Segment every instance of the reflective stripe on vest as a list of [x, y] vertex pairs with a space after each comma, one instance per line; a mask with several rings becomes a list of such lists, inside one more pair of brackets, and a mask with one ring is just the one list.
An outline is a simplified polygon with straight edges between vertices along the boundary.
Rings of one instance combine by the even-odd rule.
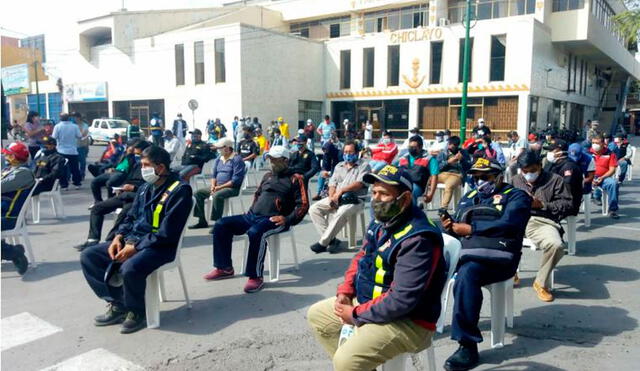
[[468, 194], [467, 198], [472, 198], [476, 195], [477, 191], [478, 190], [472, 190], [474, 191], [470, 191], [472, 192]]
[[164, 193], [157, 205], [154, 211], [153, 215], [152, 232], [157, 232], [160, 224], [160, 216], [162, 212], [164, 204], [171, 193], [180, 183], [180, 181], [176, 181], [170, 185]]
[[383, 267], [383, 260], [381, 256], [377, 254], [375, 262], [375, 265], [377, 269], [375, 276], [375, 282], [377, 285], [374, 285], [373, 294], [373, 299], [381, 295], [383, 288], [382, 286], [378, 286], [384, 284], [384, 279], [386, 272]]
[[[18, 189], [11, 202], [6, 214], [5, 213], [5, 218], [13, 219], [18, 217], [16, 216], [11, 216], [11, 212], [12, 212], [14, 208], [16, 203], [20, 196], [23, 191], [23, 189]], [[23, 207], [26, 207], [26, 205], [23, 205]]]

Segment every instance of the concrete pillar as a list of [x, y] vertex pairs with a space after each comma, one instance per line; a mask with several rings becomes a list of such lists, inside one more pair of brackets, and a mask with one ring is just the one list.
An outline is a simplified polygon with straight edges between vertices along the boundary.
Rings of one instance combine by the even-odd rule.
[[529, 93], [523, 93], [519, 94], [518, 99], [518, 109], [517, 130], [520, 136], [526, 138], [529, 133], [528, 127], [529, 119], [529, 105], [530, 97]]
[[448, 12], [448, 0], [429, 0], [429, 27], [438, 27], [439, 25], [438, 23], [440, 18], [447, 18]]
[[419, 126], [419, 110], [418, 99], [417, 97], [413, 97], [409, 99], [408, 125], [408, 129]]

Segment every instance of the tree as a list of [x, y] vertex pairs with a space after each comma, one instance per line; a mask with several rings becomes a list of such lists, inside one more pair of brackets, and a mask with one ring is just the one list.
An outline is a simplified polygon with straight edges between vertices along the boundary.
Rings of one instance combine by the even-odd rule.
[[629, 10], [616, 15], [613, 19], [616, 29], [631, 43], [635, 43], [638, 39], [640, 32], [640, 0], [625, 0], [625, 4]]

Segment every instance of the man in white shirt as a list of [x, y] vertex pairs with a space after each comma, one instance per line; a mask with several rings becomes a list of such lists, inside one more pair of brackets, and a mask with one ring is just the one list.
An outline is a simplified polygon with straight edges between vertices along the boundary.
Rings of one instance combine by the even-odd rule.
[[184, 150], [182, 144], [173, 134], [172, 130], [165, 130], [164, 146], [165, 150], [170, 154], [171, 164], [171, 169], [179, 168], [181, 164], [181, 160], [182, 156]]
[[508, 173], [512, 176], [517, 173], [517, 166], [516, 161], [519, 155], [523, 152], [529, 147], [528, 142], [525, 137], [520, 137], [517, 131], [513, 130], [506, 135], [509, 139], [509, 146], [510, 152], [509, 156], [506, 156], [507, 165], [507, 169]]
[[447, 148], [447, 143], [444, 139], [445, 134], [444, 131], [438, 131], [435, 135], [435, 142], [429, 147], [428, 151], [431, 155], [435, 155], [444, 150]]
[[369, 120], [367, 120], [364, 125], [364, 147], [368, 147], [372, 139], [373, 126]]
[[173, 134], [181, 143], [185, 143], [188, 126], [186, 122], [182, 118], [182, 114], [178, 112], [177, 118], [174, 120], [173, 125]]
[[82, 138], [82, 134], [78, 126], [70, 120], [69, 114], [63, 112], [60, 116], [60, 122], [54, 126], [52, 137], [56, 139], [57, 143], [57, 151], [68, 160], [66, 173], [61, 180], [61, 188], [65, 189], [68, 187], [69, 171], [74, 185], [78, 190], [81, 186], [82, 176], [81, 176], [79, 164], [79, 156], [77, 148], [77, 143], [78, 139]]

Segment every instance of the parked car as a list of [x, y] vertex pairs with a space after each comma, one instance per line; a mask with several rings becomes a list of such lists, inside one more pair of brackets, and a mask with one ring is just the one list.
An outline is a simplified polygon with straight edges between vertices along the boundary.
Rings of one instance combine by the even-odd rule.
[[90, 143], [99, 142], [108, 142], [117, 134], [121, 136], [124, 136], [129, 125], [128, 121], [120, 119], [101, 118], [99, 119], [94, 119], [89, 128], [89, 133]]

